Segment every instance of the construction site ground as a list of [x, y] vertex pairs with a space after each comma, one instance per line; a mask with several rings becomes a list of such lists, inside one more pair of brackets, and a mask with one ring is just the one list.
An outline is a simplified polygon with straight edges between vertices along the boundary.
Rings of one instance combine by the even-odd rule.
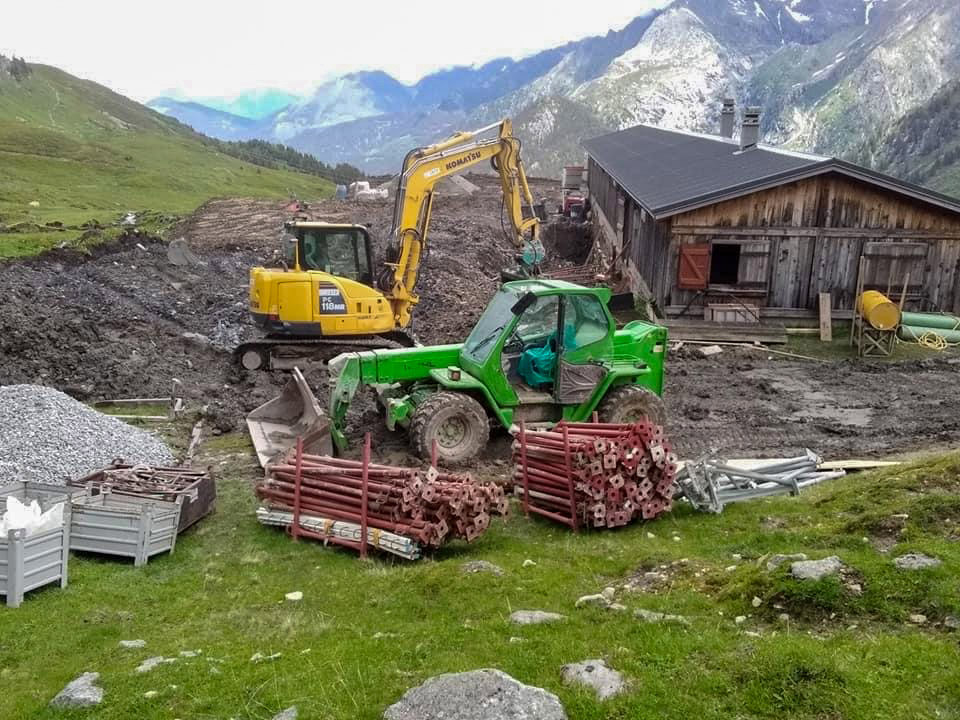
[[[174, 554], [155, 557], [144, 567], [79, 553], [70, 559], [70, 586], [33, 591], [18, 610], [0, 609], [0, 718], [63, 718], [48, 702], [82, 672], [99, 672], [105, 698], [98, 708], [70, 711], [77, 718], [165, 720], [172, 718], [267, 720], [295, 705], [301, 719], [376, 720], [409, 689], [438, 674], [494, 667], [558, 695], [570, 718], [712, 718], [893, 719], [960, 716], [956, 635], [960, 606], [955, 587], [960, 561], [960, 461], [956, 453], [831, 481], [800, 494], [729, 506], [721, 515], [701, 514], [682, 504], [655, 522], [574, 535], [565, 528], [515, 512], [473, 543], [456, 542], [413, 564], [377, 553], [370, 560], [256, 524], [252, 485], [262, 473], [243, 425], [243, 413], [279, 392], [284, 376], [235, 370], [228, 349], [253, 332], [246, 319], [246, 269], [274, 258], [286, 214], [278, 203], [223, 199], [209, 203], [177, 227], [201, 263], [186, 268], [169, 264], [166, 241], [133, 235], [84, 257], [65, 250], [5, 265], [0, 272], [0, 383], [41, 382], [88, 400], [167, 395], [175, 379], [188, 403], [188, 413], [174, 421], [152, 425], [181, 456], [200, 417], [206, 432], [193, 461], [216, 474], [218, 511], [179, 537]], [[670, 413], [669, 434], [683, 457], [718, 449], [733, 455], [782, 455], [807, 446], [829, 457], [905, 455], [957, 444], [957, 357], [947, 354], [907, 362], [801, 361], [730, 347], [709, 359], [686, 345], [668, 358], [665, 396]], [[436, 204], [432, 252], [425, 269], [416, 331], [425, 343], [462, 339], [484, 306], [513, 250], [501, 235], [496, 187], [480, 177], [481, 197], [443, 197]], [[628, 680], [625, 693], [605, 701], [561, 681], [562, 665], [602, 658]], [[350, 433], [355, 449], [365, 429], [374, 430], [377, 457], [412, 462], [402, 435], [388, 435], [369, 397], [351, 413]], [[767, 562], [777, 553], [841, 558], [841, 573], [810, 584], [790, 578], [788, 562], [769, 572]], [[319, 218], [369, 221], [378, 240], [389, 224], [390, 205], [325, 201], [311, 210]], [[509, 476], [509, 440], [500, 432], [471, 471], [490, 480]], [[508, 620], [516, 609], [562, 613], [560, 625], [518, 626]], [[919, 551], [941, 560], [939, 567], [910, 573], [895, 568], [893, 557]], [[612, 588], [621, 610], [574, 606], [579, 597]], [[314, 367], [307, 375], [325, 403], [324, 371]], [[501, 572], [464, 572], [463, 564], [480, 559]], [[160, 658], [148, 672], [136, 670], [149, 658]], [[143, 640], [143, 647], [120, 647], [121, 641]]]
[[[229, 349], [256, 334], [247, 314], [247, 277], [251, 265], [279, 263], [284, 221], [292, 217], [280, 201], [212, 200], [178, 224], [165, 240], [134, 233], [86, 254], [62, 250], [3, 265], [0, 274], [0, 381], [6, 384], [31, 382], [52, 385], [85, 400], [168, 395], [175, 378], [188, 402], [205, 407], [212, 424], [222, 432], [241, 427], [244, 413], [276, 394], [283, 376], [237, 370]], [[668, 357], [664, 395], [669, 411], [669, 431], [679, 455], [689, 458], [711, 450], [736, 455], [778, 456], [808, 447], [828, 457], [881, 456], [945, 445], [960, 438], [960, 400], [951, 390], [959, 367], [957, 355], [930, 352], [923, 360], [858, 362], [849, 358], [823, 364], [732, 348], [707, 359], [689, 344]], [[430, 344], [463, 340], [497, 287], [500, 269], [510, 265], [515, 251], [503, 232], [498, 184], [493, 178], [470, 176], [481, 189], [473, 195], [454, 194], [438, 197], [434, 208], [429, 255], [423, 267], [413, 329], [419, 341]], [[363, 203], [329, 200], [310, 206], [310, 217], [369, 224], [379, 253], [392, 219], [392, 200]], [[403, 437], [385, 437], [371, 402], [360, 402], [352, 414], [354, 439], [367, 423], [376, 427], [382, 449], [402, 450]], [[184, 238], [199, 262], [181, 267], [169, 262], [167, 240]], [[326, 402], [326, 375], [321, 367], [307, 372], [321, 402]], [[556, 184], [535, 181], [534, 194], [556, 206]], [[496, 435], [485, 460], [506, 459], [505, 435]]]

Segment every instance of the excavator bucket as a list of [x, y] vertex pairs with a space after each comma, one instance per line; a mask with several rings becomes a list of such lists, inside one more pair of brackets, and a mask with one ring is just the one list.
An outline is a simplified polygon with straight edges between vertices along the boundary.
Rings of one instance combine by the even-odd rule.
[[294, 368], [290, 379], [280, 395], [252, 411], [246, 418], [249, 433], [257, 453], [261, 466], [265, 467], [282, 456], [295, 446], [298, 438], [303, 438], [304, 453], [332, 455], [331, 424], [299, 369]]

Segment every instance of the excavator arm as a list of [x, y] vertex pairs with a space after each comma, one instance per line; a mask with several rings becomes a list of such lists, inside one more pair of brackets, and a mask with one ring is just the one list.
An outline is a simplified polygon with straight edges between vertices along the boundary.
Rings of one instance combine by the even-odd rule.
[[[419, 299], [415, 291], [420, 268], [424, 255], [435, 187], [442, 179], [488, 160], [501, 177], [504, 205], [512, 227], [512, 239], [521, 254], [521, 262], [526, 272], [534, 272], [545, 256], [539, 235], [539, 220], [533, 210], [534, 201], [524, 172], [520, 155], [520, 141], [513, 136], [511, 120], [505, 120], [473, 132], [461, 132], [440, 143], [411, 151], [405, 158], [396, 195], [391, 243], [386, 260], [386, 271], [381, 277], [380, 284], [392, 306], [397, 327], [406, 327], [409, 323], [412, 309]], [[489, 136], [495, 128], [497, 136]]]

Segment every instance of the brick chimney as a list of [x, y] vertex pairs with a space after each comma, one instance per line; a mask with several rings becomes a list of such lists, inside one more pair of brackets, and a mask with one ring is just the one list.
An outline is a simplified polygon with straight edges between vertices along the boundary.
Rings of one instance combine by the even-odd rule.
[[740, 144], [741, 152], [755, 148], [759, 142], [760, 124], [761, 108], [753, 106], [746, 108], [744, 115], [741, 129]]
[[721, 136], [729, 139], [733, 138], [735, 123], [735, 100], [731, 98], [727, 98], [723, 100], [723, 105], [721, 110], [720, 129]]

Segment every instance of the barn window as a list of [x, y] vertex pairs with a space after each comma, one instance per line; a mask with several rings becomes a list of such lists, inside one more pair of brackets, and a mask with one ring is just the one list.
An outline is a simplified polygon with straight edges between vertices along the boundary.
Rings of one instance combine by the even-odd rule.
[[736, 285], [739, 281], [739, 275], [741, 248], [741, 244], [714, 243], [711, 253], [710, 274], [710, 285]]

